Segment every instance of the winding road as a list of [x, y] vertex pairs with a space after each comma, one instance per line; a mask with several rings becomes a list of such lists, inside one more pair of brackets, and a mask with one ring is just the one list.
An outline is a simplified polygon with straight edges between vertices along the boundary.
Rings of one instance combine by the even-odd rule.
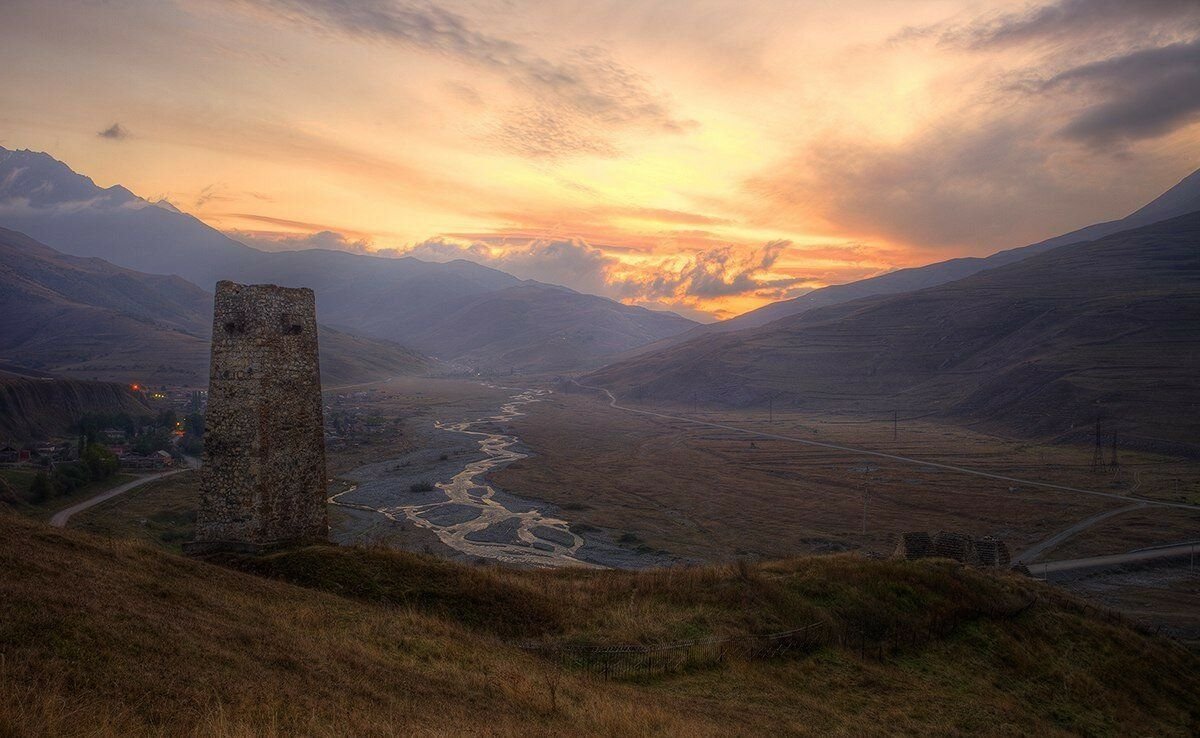
[[1079, 559], [1054, 561], [1035, 564], [1029, 567], [1033, 574], [1042, 576], [1071, 573], [1140, 564], [1158, 560], [1170, 559], [1189, 560], [1193, 566], [1200, 552], [1200, 542], [1190, 542], [1134, 551], [1121, 554], [1103, 555]]
[[72, 516], [147, 483], [199, 467], [200, 461], [192, 457], [185, 457], [188, 466], [160, 473], [143, 476], [122, 485], [115, 487], [62, 510], [54, 514], [50, 521], [50, 526], [64, 528]]
[[1086, 529], [1102, 521], [1118, 515], [1146, 508], [1146, 504], [1139, 502], [1135, 504], [1099, 513], [1085, 519], [1025, 550], [1012, 559], [1014, 563], [1029, 563], [1046, 551], [1056, 546]]

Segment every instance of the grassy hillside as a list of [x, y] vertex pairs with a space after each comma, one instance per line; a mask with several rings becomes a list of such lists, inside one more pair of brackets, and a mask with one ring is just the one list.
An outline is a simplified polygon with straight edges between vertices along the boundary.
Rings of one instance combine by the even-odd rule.
[[777, 407], [917, 415], [936, 412], [998, 424], [1024, 433], [1054, 435], [1090, 427], [1100, 409], [1125, 423], [1118, 430], [1191, 443], [1200, 431], [1195, 410], [1200, 401], [1193, 379], [1200, 370], [1200, 212], [1089, 242], [1066, 246], [947, 284], [902, 295], [869, 298], [789, 317], [756, 329], [709, 337], [607, 367], [586, 380], [610, 388], [623, 399], [763, 408], [773, 398]]
[[[80, 378], [150, 385], [203, 386], [207, 383], [213, 295], [178, 277], [141, 273], [94, 258], [69, 257], [14, 231], [0, 229], [0, 314], [5, 315], [5, 329], [0, 338], [0, 358], [25, 366], [33, 366]], [[390, 341], [366, 338], [321, 325], [319, 338], [323, 381], [330, 385], [369, 381], [399, 375], [419, 373], [429, 368], [428, 358]]]
[[64, 433], [85, 414], [93, 413], [114, 415], [124, 413], [134, 416], [152, 416], [154, 412], [139, 395], [123, 384], [62, 379], [36, 379], [0, 374], [0, 439], [8, 441], [25, 441]]
[[[641, 572], [530, 572], [465, 567], [414, 555], [375, 550], [316, 547], [235, 563], [258, 576], [175, 556], [138, 544], [61, 531], [0, 512], [0, 734], [100, 734], [191, 733], [227, 735], [450, 733], [635, 735], [961, 733], [1064, 735], [1187, 735], [1197, 728], [1200, 659], [1182, 648], [1101, 618], [1037, 584], [1013, 577], [992, 577], [944, 563], [875, 562], [851, 557], [805, 559], [752, 566]], [[553, 642], [621, 643], [755, 633], [813, 620], [826, 624], [812, 652], [773, 659], [731, 659], [678, 673], [622, 682], [595, 680], [510, 645], [513, 639]]]

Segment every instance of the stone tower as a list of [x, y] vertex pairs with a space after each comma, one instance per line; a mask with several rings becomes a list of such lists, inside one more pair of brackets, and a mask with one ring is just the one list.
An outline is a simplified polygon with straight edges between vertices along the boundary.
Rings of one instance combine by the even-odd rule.
[[258, 551], [276, 545], [327, 539], [326, 477], [314, 291], [310, 289], [238, 284], [221, 280], [216, 289], [201, 495], [195, 539], [187, 548], [192, 554], [216, 550]]

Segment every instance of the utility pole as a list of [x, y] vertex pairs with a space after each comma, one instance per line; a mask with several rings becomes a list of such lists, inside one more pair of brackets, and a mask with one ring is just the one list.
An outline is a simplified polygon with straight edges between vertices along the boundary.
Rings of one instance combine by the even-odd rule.
[[1103, 464], [1102, 431], [1102, 414], [1096, 418], [1095, 430], [1094, 447], [1092, 466], [1092, 472], [1099, 471]]
[[862, 532], [865, 537], [868, 526], [868, 505], [870, 493], [870, 474], [878, 468], [868, 464], [864, 464], [853, 469], [853, 471], [860, 472], [864, 475], [862, 481], [863, 504], [862, 523]]
[[864, 481], [863, 488], [863, 509], [862, 532], [865, 537], [867, 530], [868, 506], [869, 492], [870, 490], [869, 485], [869, 481]]

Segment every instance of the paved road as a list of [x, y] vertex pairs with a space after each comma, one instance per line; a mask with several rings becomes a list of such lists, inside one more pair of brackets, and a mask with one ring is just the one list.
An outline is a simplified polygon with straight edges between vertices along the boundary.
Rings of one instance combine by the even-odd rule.
[[1107, 555], [1078, 559], [1039, 563], [1030, 566], [1031, 573], [1038, 576], [1051, 575], [1095, 569], [1109, 568], [1124, 565], [1142, 563], [1156, 560], [1176, 558], [1182, 559], [1200, 555], [1200, 543], [1184, 543], [1120, 554]]
[[1146, 507], [1144, 503], [1139, 502], [1132, 505], [1103, 512], [1085, 519], [1020, 553], [1013, 559], [1014, 563], [1028, 563], [1048, 550], [1088, 528], [1102, 521], [1114, 516]]
[[62, 528], [66, 526], [70, 518], [76, 514], [146, 483], [198, 467], [199, 461], [191, 457], [186, 457], [188, 466], [165, 472], [143, 476], [125, 484], [108, 490], [56, 513], [50, 520], [50, 525]]
[[1200, 511], [1200, 505], [1135, 498], [1117, 494], [1019, 478], [958, 466], [865, 449], [795, 437], [752, 430], [724, 424], [704, 421], [620, 405], [613, 394], [607, 389], [585, 385], [575, 381], [576, 386], [591, 390], [603, 392], [609, 399], [610, 406], [616, 409], [643, 415], [736, 432], [763, 438], [789, 441], [811, 446], [848, 452], [922, 466], [935, 468], [1023, 485], [1106, 498], [1127, 502], [1135, 500], [1145, 505]]

